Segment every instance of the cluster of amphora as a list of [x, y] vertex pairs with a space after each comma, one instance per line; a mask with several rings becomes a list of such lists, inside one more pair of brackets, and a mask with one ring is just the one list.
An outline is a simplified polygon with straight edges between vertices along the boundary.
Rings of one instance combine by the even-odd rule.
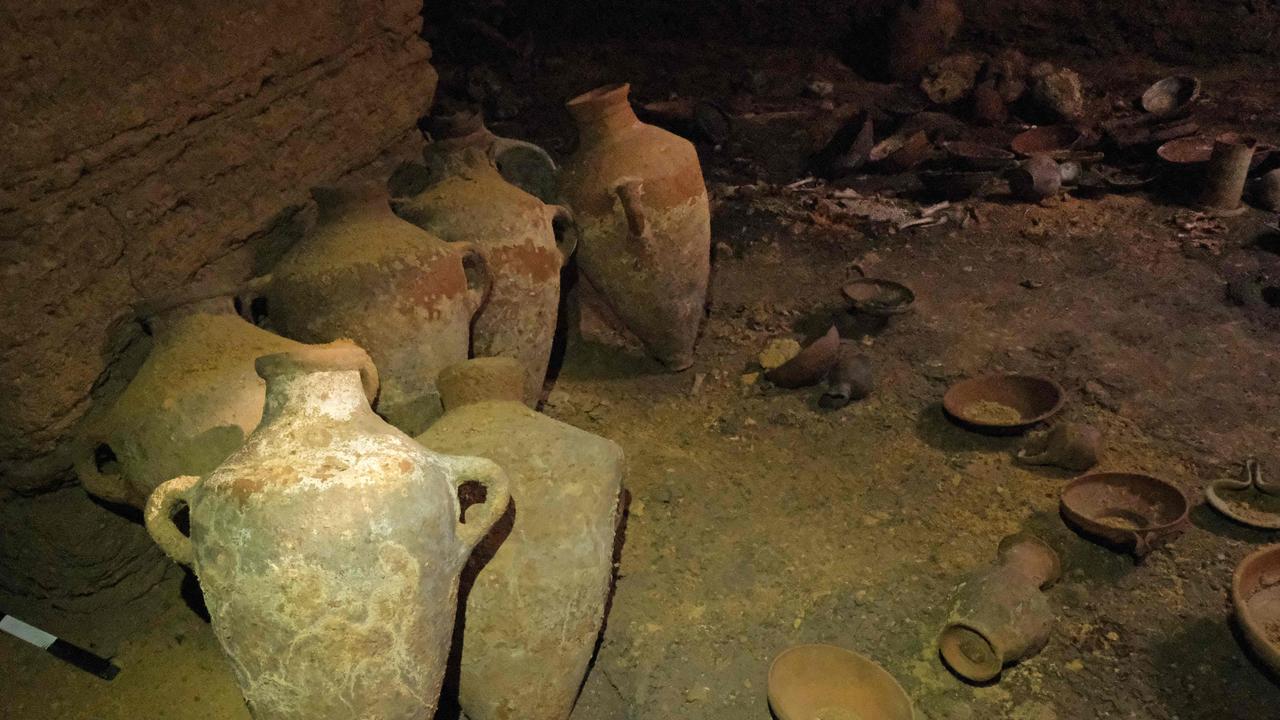
[[[474, 115], [437, 121], [425, 157], [430, 183], [417, 195], [392, 200], [382, 184], [317, 189], [318, 220], [269, 273], [230, 293], [198, 293], [138, 312], [154, 340], [150, 355], [115, 404], [88, 423], [78, 442], [76, 468], [86, 488], [104, 499], [141, 507], [151, 536], [173, 559], [195, 570], [215, 631], [256, 720], [423, 719], [436, 710], [449, 656], [460, 658], [459, 705], [471, 720], [565, 720], [573, 708], [602, 625], [612, 577], [624, 460], [619, 445], [535, 412], [545, 379], [560, 300], [560, 271], [576, 248], [581, 276], [591, 289], [589, 310], [674, 370], [689, 366], [705, 300], [709, 262], [709, 205], [692, 145], [635, 119], [623, 84], [587, 93], [568, 104], [582, 136], [579, 149], [562, 171], [534, 146], [493, 136]], [[187, 510], [189, 533], [174, 519]]]

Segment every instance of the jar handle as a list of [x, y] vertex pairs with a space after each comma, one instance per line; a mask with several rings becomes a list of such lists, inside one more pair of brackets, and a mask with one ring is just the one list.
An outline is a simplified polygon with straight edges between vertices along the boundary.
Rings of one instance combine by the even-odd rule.
[[153, 539], [167, 555], [177, 563], [190, 566], [194, 563], [194, 553], [191, 539], [180, 531], [172, 519], [178, 504], [187, 504], [192, 490], [200, 478], [196, 476], [180, 476], [167, 481], [155, 489], [149, 497], [144, 510], [144, 517], [146, 529]]
[[469, 308], [468, 314], [473, 317], [486, 303], [492, 290], [493, 284], [493, 275], [485, 257], [473, 242], [465, 241], [451, 241], [449, 244], [457, 248], [466, 279]]
[[574, 215], [571, 209], [563, 205], [554, 205], [546, 205], [550, 213], [553, 229], [555, 234], [557, 247], [562, 257], [561, 266], [566, 265], [575, 251], [579, 241], [579, 232]]
[[637, 178], [624, 178], [615, 188], [615, 192], [621, 203], [626, 218], [631, 239], [644, 252], [649, 252], [652, 238], [649, 220], [641, 202], [643, 191], [643, 181]]
[[483, 458], [463, 456], [450, 457], [450, 464], [454, 474], [452, 480], [456, 490], [460, 490], [463, 485], [470, 482], [476, 482], [485, 488], [485, 501], [477, 505], [483, 508], [483, 514], [467, 522], [458, 521], [456, 528], [457, 535], [463, 545], [463, 559], [469, 556], [472, 550], [505, 512], [510, 501], [509, 482], [505, 471], [493, 461]]
[[[559, 171], [557, 164], [545, 149], [531, 142], [515, 139], [494, 136], [490, 150], [490, 156], [495, 166], [508, 181], [545, 202], [550, 202], [556, 194], [555, 190], [556, 178]], [[540, 167], [531, 173], [518, 174], [514, 177], [507, 177], [507, 166], [502, 157], [512, 150], [524, 151], [531, 153]]]

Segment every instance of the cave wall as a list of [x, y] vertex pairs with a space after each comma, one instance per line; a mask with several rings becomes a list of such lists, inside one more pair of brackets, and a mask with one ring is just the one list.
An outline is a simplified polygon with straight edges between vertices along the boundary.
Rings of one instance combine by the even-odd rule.
[[33, 0], [0, 8], [0, 108], [5, 148], [0, 175], [0, 445], [0, 593], [42, 599], [65, 609], [133, 599], [170, 571], [137, 522], [97, 506], [72, 479], [66, 442], [90, 409], [107, 405], [148, 350], [130, 307], [196, 283], [234, 283], [259, 270], [265, 249], [295, 234], [310, 187], [417, 152], [422, 142], [415, 123], [430, 105], [437, 83], [429, 46], [421, 37], [421, 0], [220, 0], [216, 2], [151, 2], [147, 0]]
[[[442, 31], [439, 40], [448, 44], [451, 30], [457, 46], [440, 47], [452, 59], [484, 45], [468, 41], [466, 19], [474, 16], [511, 39], [530, 31], [545, 40], [578, 42], [613, 37], [664, 41], [672, 35], [772, 44], [818, 43], [835, 50], [850, 50], [854, 26], [883, 14], [885, 10], [921, 0], [827, 0], [819, 3], [788, 0], [602, 0], [586, 3], [571, 0], [436, 0], [427, 6], [428, 28]], [[1074, 48], [1097, 53], [1135, 52], [1178, 63], [1213, 63], [1225, 53], [1280, 54], [1280, 0], [1141, 0], [1135, 3], [1106, 0], [957, 0], [969, 17], [965, 32], [970, 39], [1016, 45], [1040, 53]]]
[[58, 449], [89, 407], [94, 386], [137, 333], [125, 323], [131, 304], [216, 275], [244, 275], [252, 263], [227, 257], [267, 232], [290, 209], [306, 201], [308, 187], [333, 179], [416, 140], [415, 123], [431, 100], [436, 81], [428, 45], [419, 38], [421, 0], [234, 0], [164, 3], [145, 0], [37, 0], [10, 4], [0, 13], [0, 112], [6, 137], [5, 170], [0, 176], [1, 307], [6, 321], [0, 325], [0, 474], [5, 488], [30, 491], [64, 480], [67, 462]]

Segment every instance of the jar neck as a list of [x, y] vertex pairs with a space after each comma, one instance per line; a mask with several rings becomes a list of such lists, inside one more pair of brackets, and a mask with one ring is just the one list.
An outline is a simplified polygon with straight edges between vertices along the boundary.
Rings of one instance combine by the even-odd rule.
[[390, 213], [389, 195], [386, 189], [378, 184], [362, 184], [332, 187], [320, 187], [312, 189], [311, 194], [317, 204], [319, 220], [325, 221], [353, 215], [374, 215]]
[[284, 417], [320, 418], [345, 421], [370, 410], [359, 370], [331, 370], [310, 372], [299, 374], [283, 374], [267, 378], [266, 401], [263, 413], [263, 425], [274, 422]]
[[427, 146], [424, 150], [424, 161], [432, 178], [439, 178], [458, 175], [468, 175], [487, 172], [498, 172], [490, 152], [493, 136], [486, 131], [481, 131], [465, 137], [438, 141]]
[[567, 103], [568, 109], [584, 141], [589, 141], [612, 135], [636, 125], [640, 122], [628, 100], [629, 86], [624, 84], [601, 88], [577, 97]]

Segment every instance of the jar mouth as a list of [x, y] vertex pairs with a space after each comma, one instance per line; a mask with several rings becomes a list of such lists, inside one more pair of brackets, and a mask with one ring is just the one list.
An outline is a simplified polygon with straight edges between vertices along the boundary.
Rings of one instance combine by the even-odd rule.
[[630, 88], [629, 83], [617, 83], [596, 88], [573, 98], [565, 103], [570, 112], [576, 115], [589, 116], [602, 113], [605, 109], [618, 104], [626, 104]]
[[376, 397], [379, 384], [377, 371], [371, 358], [365, 350], [350, 340], [339, 340], [324, 345], [306, 346], [283, 352], [260, 356], [255, 361], [255, 369], [258, 375], [268, 382], [275, 379], [301, 376], [315, 373], [353, 371], [359, 372], [366, 396], [372, 401]]
[[373, 181], [351, 180], [330, 185], [324, 185], [311, 188], [310, 195], [322, 211], [348, 206], [388, 204], [389, 193], [384, 185]]
[[456, 112], [432, 117], [428, 121], [427, 128], [434, 141], [452, 140], [466, 138], [480, 133], [486, 128], [481, 113], [461, 110]]

